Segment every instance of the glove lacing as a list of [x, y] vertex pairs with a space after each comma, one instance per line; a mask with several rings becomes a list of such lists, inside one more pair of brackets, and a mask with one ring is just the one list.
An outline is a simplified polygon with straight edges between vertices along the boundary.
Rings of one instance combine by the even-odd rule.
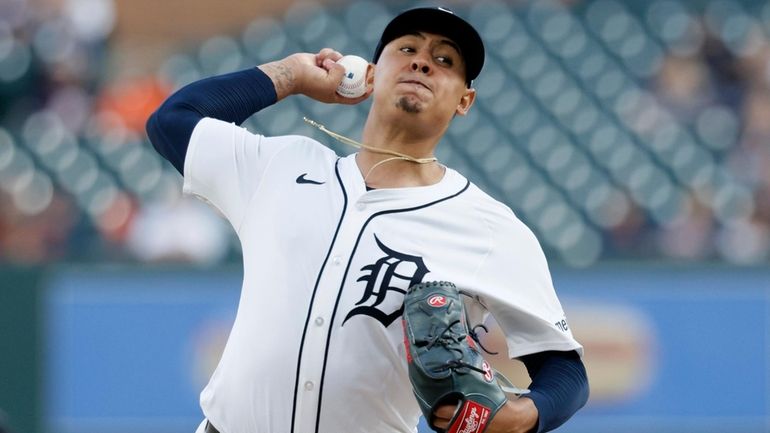
[[485, 325], [480, 323], [476, 325], [471, 329], [469, 329], [469, 334], [473, 340], [477, 343], [482, 350], [488, 354], [492, 355], [496, 355], [500, 352], [492, 352], [485, 348], [482, 344], [477, 334], [476, 329], [480, 327], [486, 332], [484, 333], [489, 333], [488, 329]]
[[[488, 372], [471, 364], [462, 361], [464, 354], [462, 350], [452, 346], [462, 341], [465, 337], [464, 335], [450, 332], [452, 327], [462, 321], [458, 319], [449, 324], [439, 333], [430, 339], [427, 345], [426, 349], [431, 349], [434, 345], [438, 344], [451, 351], [458, 353], [459, 357], [453, 360], [448, 360], [444, 365], [433, 370], [434, 373], [442, 372], [450, 369], [455, 370], [462, 368], [471, 369], [485, 375]], [[469, 330], [468, 334], [486, 353], [494, 355], [498, 352], [491, 352], [482, 345], [475, 330], [476, 328], [480, 327], [488, 332], [487, 326], [480, 324], [473, 327], [473, 329]]]

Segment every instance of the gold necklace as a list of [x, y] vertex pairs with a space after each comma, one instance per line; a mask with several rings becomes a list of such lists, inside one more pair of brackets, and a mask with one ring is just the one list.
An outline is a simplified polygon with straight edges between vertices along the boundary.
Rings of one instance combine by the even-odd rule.
[[306, 117], [302, 117], [304, 121], [337, 140], [345, 144], [358, 148], [366, 149], [376, 153], [386, 154], [394, 156], [380, 161], [372, 166], [364, 177], [364, 183], [373, 170], [384, 163], [395, 160], [403, 160], [421, 164], [431, 163], [437, 161], [437, 157], [417, 158], [396, 151], [369, 146], [334, 132], [326, 128], [324, 125]]

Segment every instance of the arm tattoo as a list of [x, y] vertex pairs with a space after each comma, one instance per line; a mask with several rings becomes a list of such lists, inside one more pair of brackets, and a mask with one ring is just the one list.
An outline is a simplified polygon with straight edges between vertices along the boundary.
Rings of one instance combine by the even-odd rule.
[[291, 94], [294, 89], [295, 83], [296, 82], [293, 70], [282, 62], [272, 62], [259, 66], [259, 67], [274, 83], [278, 101]]

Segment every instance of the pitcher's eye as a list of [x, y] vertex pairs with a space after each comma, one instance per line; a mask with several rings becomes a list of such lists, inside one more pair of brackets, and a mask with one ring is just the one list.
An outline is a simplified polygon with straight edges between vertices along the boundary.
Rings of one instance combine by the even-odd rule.
[[439, 63], [449, 66], [452, 66], [453, 64], [454, 63], [452, 58], [447, 56], [437, 56], [436, 59]]

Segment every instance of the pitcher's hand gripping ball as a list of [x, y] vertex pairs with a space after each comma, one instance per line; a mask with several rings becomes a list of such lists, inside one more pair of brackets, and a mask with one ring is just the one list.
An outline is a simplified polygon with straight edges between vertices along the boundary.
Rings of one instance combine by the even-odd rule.
[[342, 81], [337, 88], [337, 93], [348, 98], [356, 98], [361, 96], [367, 91], [366, 78], [366, 74], [369, 66], [369, 62], [361, 57], [353, 55], [346, 55], [336, 62], [345, 68], [345, 74]]
[[[429, 426], [437, 432], [460, 433], [482, 433], [499, 410], [507, 402], [507, 397], [495, 379], [495, 373], [479, 352], [469, 330], [463, 303], [455, 285], [447, 282], [429, 282], [415, 285], [409, 288], [405, 297], [403, 320], [408, 371], [416, 398]], [[434, 412], [441, 405], [457, 405], [456, 410], [446, 431], [434, 426], [435, 417]]]

